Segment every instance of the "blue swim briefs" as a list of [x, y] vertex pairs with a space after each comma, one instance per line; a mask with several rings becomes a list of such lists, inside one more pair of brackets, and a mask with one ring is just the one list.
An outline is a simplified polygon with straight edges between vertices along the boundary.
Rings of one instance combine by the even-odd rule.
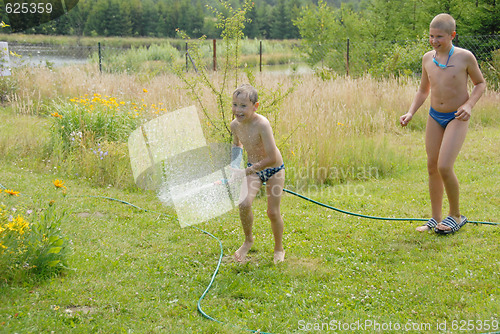
[[430, 106], [429, 115], [435, 120], [445, 129], [449, 122], [455, 119], [455, 115], [456, 111], [454, 112], [445, 113], [436, 111], [436, 110], [431, 107]]
[[[282, 166], [276, 167], [267, 168], [261, 171], [256, 172], [256, 173], [259, 177], [263, 183], [267, 182], [272, 176], [278, 172], [283, 169], [285, 169], [285, 165], [284, 164], [280, 165]], [[251, 167], [252, 165], [251, 163], [247, 163], [247, 167]]]

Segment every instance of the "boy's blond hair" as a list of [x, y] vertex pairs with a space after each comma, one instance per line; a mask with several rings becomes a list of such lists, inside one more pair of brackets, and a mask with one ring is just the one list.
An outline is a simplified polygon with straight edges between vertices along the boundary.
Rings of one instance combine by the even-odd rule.
[[430, 28], [433, 28], [442, 30], [447, 33], [451, 35], [456, 29], [456, 24], [454, 19], [451, 15], [444, 13], [435, 16], [433, 20], [432, 20], [430, 24]]
[[256, 89], [252, 86], [248, 84], [243, 84], [237, 88], [233, 93], [233, 97], [237, 97], [241, 94], [244, 99], [244, 97], [248, 97], [250, 101], [254, 104], [258, 102], [258, 93]]

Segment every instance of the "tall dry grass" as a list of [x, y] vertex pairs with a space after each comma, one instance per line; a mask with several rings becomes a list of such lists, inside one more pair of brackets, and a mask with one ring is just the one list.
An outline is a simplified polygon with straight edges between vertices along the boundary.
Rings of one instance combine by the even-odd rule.
[[[352, 180], [389, 175], [397, 170], [397, 166], [412, 158], [400, 152], [396, 138], [405, 131], [420, 131], [424, 129], [429, 105], [428, 100], [414, 118], [409, 129], [402, 129], [398, 123], [399, 116], [406, 112], [420, 83], [417, 78], [377, 79], [366, 76], [360, 78], [338, 77], [326, 82], [313, 75], [290, 76], [269, 72], [255, 75], [257, 82], [267, 89], [275, 89], [281, 85], [283, 90], [293, 85], [298, 80], [295, 91], [286, 99], [273, 125], [276, 139], [285, 159], [288, 180], [299, 187], [310, 182], [330, 184]], [[53, 69], [41, 68], [24, 68], [15, 70], [14, 74], [18, 87], [12, 99], [12, 108], [19, 114], [50, 114], [52, 102], [84, 95], [100, 94], [144, 104], [161, 104], [166, 112], [197, 103], [191, 99], [178, 78], [170, 74], [151, 76], [144, 74], [100, 74], [94, 66], [73, 66]], [[498, 109], [500, 93], [488, 90], [475, 108], [471, 127], [498, 126]], [[217, 111], [216, 102], [209, 90], [205, 89], [202, 93], [202, 100], [209, 110]], [[217, 84], [222, 75], [214, 72], [212, 80]], [[200, 113], [203, 127], [208, 123], [203, 121], [204, 116]], [[246, 78], [240, 78], [239, 83], [244, 82]]]

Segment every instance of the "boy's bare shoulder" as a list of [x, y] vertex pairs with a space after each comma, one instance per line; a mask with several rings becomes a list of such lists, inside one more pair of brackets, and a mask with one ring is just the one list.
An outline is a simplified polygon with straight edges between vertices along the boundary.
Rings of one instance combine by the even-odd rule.
[[271, 127], [271, 125], [268, 119], [264, 116], [260, 114], [256, 114], [257, 116], [256, 120], [255, 125], [259, 130], [263, 130], [270, 129]]
[[456, 55], [463, 59], [468, 61], [473, 60], [473, 61], [476, 59], [474, 55], [471, 51], [462, 48], [456, 47], [455, 49]]
[[433, 57], [435, 53], [435, 52], [436, 51], [432, 50], [427, 52], [423, 55], [422, 59], [425, 60], [426, 60]]
[[428, 57], [432, 57], [435, 53], [435, 51], [433, 50], [429, 50], [431, 51], [427, 51], [423, 56], [424, 58]]
[[270, 126], [270, 123], [268, 119], [264, 116], [256, 113], [256, 124], [264, 126]]
[[470, 55], [472, 55], [474, 54], [470, 51], [466, 49], [459, 47], [455, 47], [455, 51], [454, 52], [458, 54], [462, 53]]

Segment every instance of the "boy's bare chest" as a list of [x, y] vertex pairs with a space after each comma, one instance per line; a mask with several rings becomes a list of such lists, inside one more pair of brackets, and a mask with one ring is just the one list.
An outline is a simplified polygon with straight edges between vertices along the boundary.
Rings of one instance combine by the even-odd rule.
[[440, 68], [432, 64], [428, 64], [427, 70], [429, 81], [432, 87], [445, 87], [452, 88], [466, 84], [467, 74], [464, 68], [458, 65], [456, 66], [445, 68]]
[[246, 149], [248, 150], [249, 147], [254, 147], [262, 145], [262, 142], [261, 137], [257, 129], [249, 127], [241, 126], [237, 128], [236, 133], [239, 139]]

